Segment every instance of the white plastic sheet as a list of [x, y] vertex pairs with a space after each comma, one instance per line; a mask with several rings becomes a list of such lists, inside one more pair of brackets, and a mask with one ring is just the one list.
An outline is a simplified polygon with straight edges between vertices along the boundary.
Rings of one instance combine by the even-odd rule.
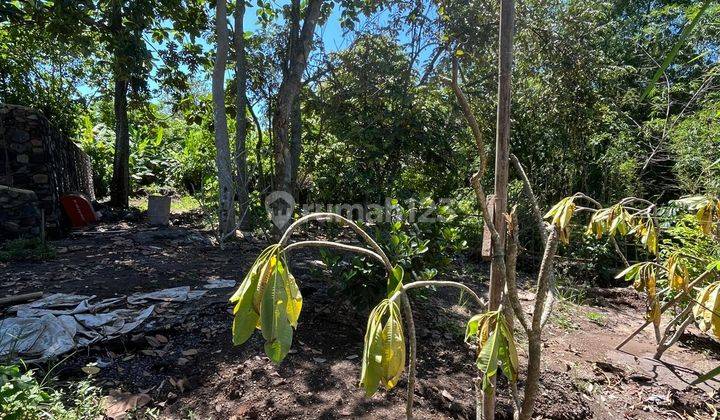
[[53, 294], [33, 302], [12, 307], [8, 310], [17, 316], [0, 320], [0, 360], [10, 357], [20, 357], [27, 361], [35, 361], [55, 358], [76, 348], [128, 334], [152, 316], [156, 305], [150, 303], [165, 302], [179, 303], [199, 298], [205, 294], [208, 290], [191, 290], [189, 285], [146, 293], [136, 293], [126, 299], [130, 307], [125, 307], [125, 297], [111, 298], [93, 302], [96, 296], [77, 295], [60, 293]]

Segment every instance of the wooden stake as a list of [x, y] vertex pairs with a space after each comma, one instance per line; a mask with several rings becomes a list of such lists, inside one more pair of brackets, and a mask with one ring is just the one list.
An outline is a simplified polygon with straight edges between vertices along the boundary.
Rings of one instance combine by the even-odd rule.
[[[504, 248], [506, 232], [506, 222], [504, 216], [507, 210], [509, 159], [510, 123], [511, 103], [511, 76], [513, 56], [513, 49], [512, 45], [514, 26], [514, 0], [501, 0], [500, 9], [499, 44], [499, 69], [496, 139], [494, 201], [494, 224], [500, 236], [501, 243]], [[489, 298], [489, 310], [496, 310], [500, 304], [505, 280], [493, 263], [491, 267]], [[488, 420], [494, 420], [495, 398], [494, 392], [489, 392], [485, 394], [483, 405], [483, 419]], [[504, 252], [504, 249], [492, 249], [494, 253]]]

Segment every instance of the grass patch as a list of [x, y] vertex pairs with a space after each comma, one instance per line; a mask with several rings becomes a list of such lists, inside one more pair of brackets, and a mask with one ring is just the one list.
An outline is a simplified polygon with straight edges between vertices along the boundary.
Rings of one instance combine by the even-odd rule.
[[32, 239], [19, 239], [7, 241], [0, 245], [0, 262], [19, 261], [42, 261], [55, 258], [56, 254], [56, 250], [45, 242], [45, 244], [37, 237]]
[[171, 212], [176, 213], [184, 213], [196, 210], [201, 209], [201, 205], [199, 201], [195, 198], [191, 196], [183, 196], [172, 200], [171, 208]]
[[606, 322], [606, 317], [604, 314], [592, 311], [586, 313], [586, 316], [588, 320], [596, 324], [601, 326], [605, 326]]
[[[176, 214], [181, 214], [201, 209], [201, 204], [197, 199], [191, 196], [183, 196], [179, 197], [173, 197], [171, 203], [171, 213]], [[148, 197], [136, 197], [130, 199], [130, 206], [138, 209], [142, 211], [147, 211], [148, 205]]]
[[557, 313], [551, 318], [554, 324], [560, 328], [566, 331], [572, 331], [576, 330], [580, 327], [573, 322], [571, 318], [565, 313]]
[[551, 316], [551, 322], [555, 325], [564, 330], [568, 332], [573, 331], [578, 329], [579, 327], [572, 319], [572, 303], [563, 300], [559, 300], [556, 304], [554, 313]]

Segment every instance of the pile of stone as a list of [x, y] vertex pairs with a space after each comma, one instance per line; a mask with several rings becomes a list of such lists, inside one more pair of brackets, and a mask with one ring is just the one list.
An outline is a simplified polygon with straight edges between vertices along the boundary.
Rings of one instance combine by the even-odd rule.
[[0, 185], [0, 240], [6, 235], [6, 239], [19, 236], [38, 236], [40, 233], [41, 219], [41, 212], [39, 208], [37, 196], [33, 191], [8, 187]]
[[0, 104], [0, 184], [14, 190], [9, 192], [2, 192], [2, 196], [6, 198], [9, 208], [15, 208], [19, 205], [20, 210], [13, 210], [0, 225], [6, 236], [14, 234], [12, 230], [28, 222], [32, 212], [26, 204], [32, 200], [27, 191], [34, 192], [38, 207], [44, 211], [47, 228], [51, 230], [61, 228], [64, 222], [59, 200], [60, 196], [72, 193], [80, 193], [93, 200], [94, 196], [91, 166], [89, 157], [72, 142], [55, 129], [39, 111], [30, 108], [14, 105]]

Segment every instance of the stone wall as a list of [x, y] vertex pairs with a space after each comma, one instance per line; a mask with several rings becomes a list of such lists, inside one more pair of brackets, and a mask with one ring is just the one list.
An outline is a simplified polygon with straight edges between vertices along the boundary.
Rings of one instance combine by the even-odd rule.
[[40, 112], [29, 108], [15, 105], [0, 104], [0, 185], [32, 191], [36, 194], [39, 206], [45, 213], [46, 227], [52, 230], [63, 226], [64, 219], [58, 198], [65, 194], [79, 192], [94, 200], [94, 193], [90, 160], [74, 143], [60, 134]]
[[8, 187], [0, 185], [0, 239], [8, 239], [20, 236], [38, 236], [40, 233], [41, 217], [41, 213], [38, 207], [39, 202], [36, 194], [32, 191]]

